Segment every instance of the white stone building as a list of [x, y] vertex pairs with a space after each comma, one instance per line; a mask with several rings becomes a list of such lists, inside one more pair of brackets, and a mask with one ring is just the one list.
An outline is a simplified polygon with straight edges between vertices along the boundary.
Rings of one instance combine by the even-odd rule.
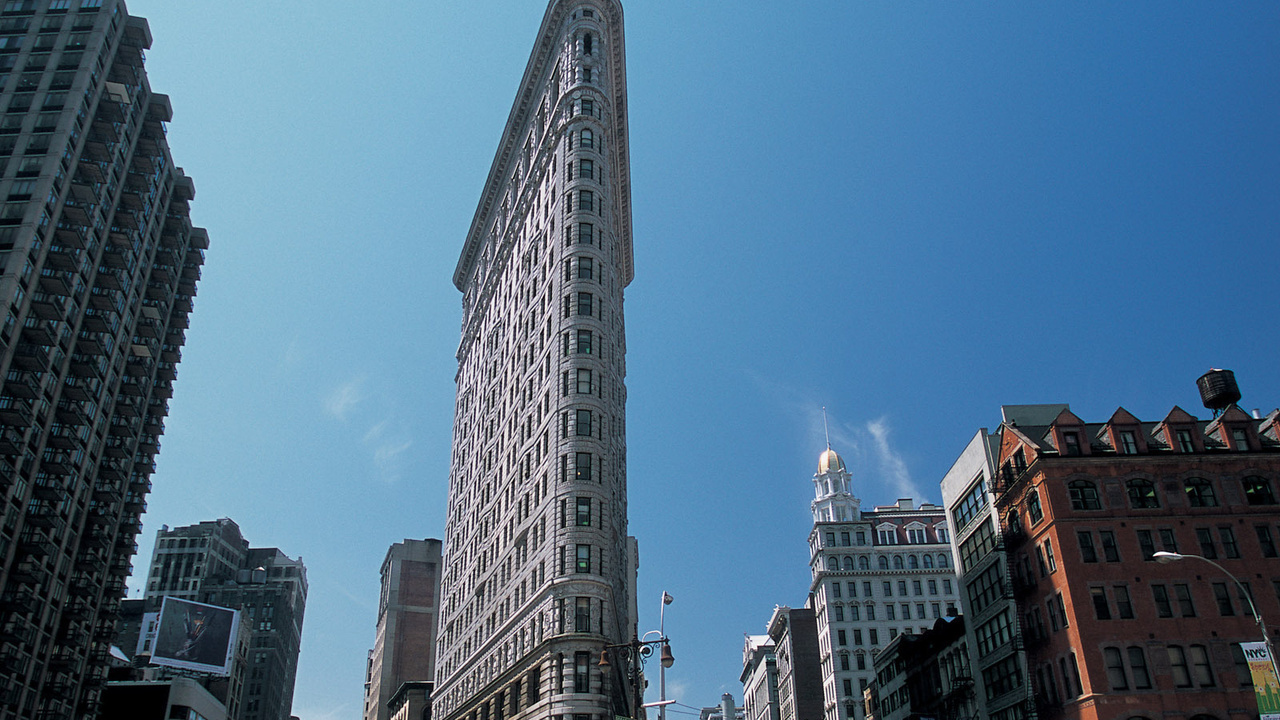
[[454, 275], [463, 308], [436, 662], [433, 715], [443, 720], [601, 719], [632, 715], [634, 698], [624, 657], [612, 650], [610, 672], [598, 664], [606, 646], [628, 641], [635, 636], [634, 589], [638, 553], [627, 533], [623, 291], [633, 278], [626, 80], [622, 9], [618, 0], [553, 0], [547, 8]]
[[820, 457], [818, 471], [814, 476], [815, 498], [811, 506], [815, 523], [809, 537], [813, 580], [810, 591], [816, 615], [823, 682], [825, 720], [860, 720], [864, 717], [863, 691], [874, 678], [873, 656], [901, 633], [921, 633], [942, 616], [959, 614], [958, 589], [944, 508], [927, 503], [915, 508], [913, 499], [899, 499], [896, 504], [862, 512], [859, 499], [852, 494], [852, 478], [840, 456], [829, 448]]

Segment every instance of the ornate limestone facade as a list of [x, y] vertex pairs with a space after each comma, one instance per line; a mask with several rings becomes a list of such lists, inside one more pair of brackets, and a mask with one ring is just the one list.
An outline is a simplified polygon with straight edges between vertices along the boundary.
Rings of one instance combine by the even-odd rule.
[[633, 277], [623, 12], [617, 0], [553, 0], [547, 10], [453, 278], [463, 297], [462, 339], [458, 352], [457, 390], [433, 713], [444, 720], [512, 720], [537, 717], [603, 720], [633, 714], [632, 694], [616, 656], [609, 674], [597, 666], [604, 646], [630, 640], [635, 633], [634, 590], [638, 552], [627, 534], [623, 292]]

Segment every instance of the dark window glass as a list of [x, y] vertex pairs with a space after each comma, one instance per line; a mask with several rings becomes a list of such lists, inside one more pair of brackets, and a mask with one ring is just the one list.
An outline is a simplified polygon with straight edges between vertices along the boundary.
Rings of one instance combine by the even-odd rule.
[[1151, 481], [1143, 479], [1136, 479], [1127, 482], [1128, 494], [1131, 507], [1138, 509], [1159, 508], [1159, 503], [1154, 485]]
[[1204, 478], [1190, 478], [1185, 481], [1184, 486], [1189, 505], [1193, 507], [1217, 507], [1218, 503], [1212, 484]]
[[1111, 614], [1108, 601], [1105, 592], [1105, 588], [1098, 587], [1090, 588], [1090, 594], [1094, 607], [1096, 620], [1107, 620], [1111, 619]]
[[1127, 650], [1135, 689], [1150, 689], [1152, 685], [1146, 662], [1145, 655], [1141, 647], [1135, 646], [1130, 646]]
[[1092, 532], [1088, 531], [1077, 531], [1078, 541], [1083, 562], [1088, 563], [1095, 563], [1098, 559], [1093, 540]]
[[1104, 554], [1104, 559], [1108, 562], [1119, 562], [1119, 557], [1118, 548], [1113, 531], [1109, 530], [1100, 530], [1099, 534]]
[[1123, 657], [1119, 648], [1107, 647], [1104, 650], [1104, 656], [1107, 674], [1112, 690], [1124, 690], [1128, 689], [1128, 684], [1124, 667]]
[[1035, 489], [1029, 493], [1027, 501], [1028, 514], [1033, 525], [1039, 523], [1043, 518], [1043, 513], [1038, 493]]
[[1251, 476], [1244, 479], [1243, 483], [1246, 499], [1249, 505], [1272, 505], [1277, 503], [1272, 488], [1270, 481], [1264, 478], [1256, 476]]
[[1092, 481], [1079, 480], [1069, 483], [1069, 492], [1072, 510], [1097, 510], [1101, 508], [1100, 500], [1096, 485]]

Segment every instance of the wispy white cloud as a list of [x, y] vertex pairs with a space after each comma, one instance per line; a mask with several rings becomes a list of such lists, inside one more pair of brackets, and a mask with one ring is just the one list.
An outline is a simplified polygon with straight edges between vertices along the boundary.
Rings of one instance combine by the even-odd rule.
[[883, 478], [897, 489], [899, 497], [909, 497], [921, 502], [924, 498], [912, 479], [906, 463], [902, 457], [889, 443], [890, 428], [886, 419], [882, 418], [866, 423], [866, 430], [872, 436], [874, 450]]
[[392, 419], [388, 418], [372, 426], [363, 437], [363, 444], [372, 451], [373, 461], [384, 481], [390, 483], [399, 481], [403, 465], [403, 456], [412, 446], [412, 442], [405, 431], [397, 426]]
[[353, 379], [334, 390], [324, 401], [325, 409], [328, 414], [340, 420], [345, 420], [349, 412], [366, 398], [363, 387], [367, 378], [360, 376]]

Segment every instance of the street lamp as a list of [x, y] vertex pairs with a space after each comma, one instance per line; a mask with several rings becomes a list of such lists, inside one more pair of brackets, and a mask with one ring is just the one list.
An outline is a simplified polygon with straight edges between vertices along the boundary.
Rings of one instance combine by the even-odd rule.
[[[1188, 559], [1200, 560], [1213, 566], [1233, 580], [1239, 589], [1240, 594], [1244, 597], [1249, 606], [1250, 611], [1262, 634], [1274, 672], [1276, 671], [1276, 660], [1270, 637], [1263, 620], [1256, 608], [1248, 590], [1236, 576], [1214, 561], [1199, 555], [1178, 553], [1165, 551], [1158, 551], [1153, 554], [1153, 558], [1162, 564]], [[1280, 678], [1280, 671], [1276, 674]]]
[[[665, 700], [665, 670], [674, 664], [674, 657], [670, 648], [669, 639], [664, 632], [665, 606], [673, 602], [673, 597], [664, 591], [660, 616], [660, 630], [646, 632], [643, 637], [624, 644], [608, 645], [602, 650], [598, 665], [602, 672], [607, 674], [611, 667], [609, 656], [611, 650], [623, 656], [630, 670], [633, 689], [636, 696], [633, 700], [635, 708], [659, 707], [660, 720], [665, 720], [665, 709], [667, 705], [676, 702]], [[660, 646], [660, 701], [653, 703], [643, 703], [643, 690], [639, 681], [643, 665], [652, 654], [654, 646]], [[655, 634], [659, 637], [654, 640], [646, 640], [650, 634]]]
[[667, 637], [661, 636], [655, 640], [634, 639], [627, 643], [605, 646], [601, 653], [598, 665], [602, 673], [607, 675], [612, 667], [610, 659], [611, 651], [621, 656], [625, 664], [623, 670], [630, 670], [630, 676], [633, 693], [633, 709], [658, 705], [665, 709], [665, 703], [643, 704], [643, 689], [640, 684], [643, 665], [652, 654], [655, 646], [660, 646], [660, 673], [664, 673], [666, 668], [675, 663]]

